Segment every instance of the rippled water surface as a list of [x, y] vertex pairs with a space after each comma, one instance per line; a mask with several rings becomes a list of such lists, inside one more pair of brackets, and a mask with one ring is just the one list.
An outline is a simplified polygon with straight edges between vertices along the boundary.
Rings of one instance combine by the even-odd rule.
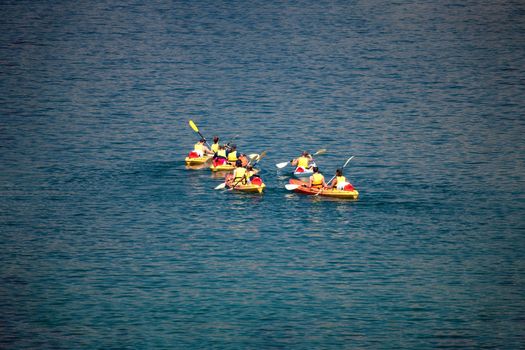
[[[525, 6], [519, 1], [476, 2], [428, 1], [246, 1], [102, 2], [2, 1], [0, 31], [0, 347], [9, 349], [58, 348], [235, 348], [325, 348], [488, 348], [515, 349], [524, 347], [525, 243], [525, 98]], [[261, 196], [213, 190], [221, 182], [207, 170], [186, 170], [183, 159], [199, 137], [187, 124], [192, 118], [207, 138], [217, 135], [248, 153], [268, 151], [259, 164], [268, 190]], [[306, 150], [313, 152], [324, 147], [329, 151], [315, 159], [327, 178], [353, 154], [345, 174], [361, 193], [358, 202], [290, 194], [284, 187], [290, 174], [274, 167]]]

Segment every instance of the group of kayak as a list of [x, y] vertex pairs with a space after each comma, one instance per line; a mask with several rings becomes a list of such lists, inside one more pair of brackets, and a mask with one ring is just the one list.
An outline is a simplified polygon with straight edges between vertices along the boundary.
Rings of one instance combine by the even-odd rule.
[[[255, 168], [256, 164], [265, 156], [266, 152], [259, 154], [246, 154], [238, 152], [235, 144], [220, 144], [217, 135], [213, 139], [213, 144], [209, 145], [194, 123], [190, 119], [189, 124], [201, 137], [200, 141], [195, 144], [193, 149], [185, 159], [186, 166], [203, 168], [210, 164], [209, 168], [212, 172], [225, 173], [224, 182], [214, 188], [221, 189], [225, 188], [236, 191], [254, 193], [262, 193], [266, 186]], [[323, 148], [312, 155], [305, 151], [298, 157], [290, 161], [276, 164], [280, 170], [290, 164], [294, 167], [293, 175], [297, 178], [291, 178], [284, 188], [288, 190], [309, 195], [340, 198], [357, 199], [359, 194], [352, 184], [348, 182], [343, 173], [343, 169], [353, 157], [349, 158], [341, 168], [337, 169], [335, 175], [327, 183], [315, 163], [313, 156], [327, 152]]]
[[220, 189], [227, 188], [236, 191], [254, 193], [262, 193], [266, 186], [258, 174], [258, 170], [254, 166], [265, 156], [265, 152], [258, 154], [255, 153], [248, 155], [238, 152], [235, 144], [219, 144], [219, 137], [215, 136], [212, 145], [207, 145], [207, 141], [202, 135], [193, 121], [190, 120], [190, 125], [194, 131], [198, 132], [201, 137], [200, 141], [195, 144], [193, 150], [191, 150], [185, 160], [186, 165], [191, 167], [196, 166], [202, 167], [211, 162], [209, 167], [212, 172], [225, 172], [224, 181], [214, 189]]

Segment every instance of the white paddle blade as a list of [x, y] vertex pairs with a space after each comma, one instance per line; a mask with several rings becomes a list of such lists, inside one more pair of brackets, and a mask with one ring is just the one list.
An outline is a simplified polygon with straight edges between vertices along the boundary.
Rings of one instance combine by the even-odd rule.
[[253, 154], [249, 154], [248, 157], [252, 160], [257, 159], [259, 156], [259, 154], [255, 153], [251, 153]]
[[300, 187], [300, 185], [294, 184], [287, 184], [286, 183], [285, 188], [288, 190], [292, 191]]
[[285, 167], [290, 163], [288, 162], [284, 162], [280, 163], [277, 163], [276, 166], [277, 168], [281, 169]]
[[345, 163], [343, 166], [344, 169], [348, 163], [355, 157], [353, 156], [351, 156]]
[[325, 149], [321, 149], [319, 150], [312, 155], [316, 156], [314, 155], [319, 155], [327, 152], [327, 150]]
[[215, 191], [216, 190], [224, 189], [226, 185], [224, 182], [215, 187]]

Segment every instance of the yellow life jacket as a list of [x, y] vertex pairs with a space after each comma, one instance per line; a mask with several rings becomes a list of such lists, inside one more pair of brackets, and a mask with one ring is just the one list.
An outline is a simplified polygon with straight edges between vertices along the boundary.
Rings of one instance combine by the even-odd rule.
[[324, 177], [322, 174], [318, 173], [314, 173], [311, 178], [312, 178], [312, 186], [321, 187], [323, 183]]
[[196, 143], [194, 146], [194, 151], [196, 151], [202, 153], [204, 152], [204, 145], [200, 143]]
[[227, 157], [226, 154], [226, 150], [222, 149], [217, 151], [217, 155], [218, 157], [222, 157], [226, 158]]
[[345, 176], [338, 176], [336, 177], [337, 183], [338, 184], [345, 182], [346, 182], [346, 180]]
[[308, 168], [310, 159], [307, 157], [302, 156], [297, 159], [297, 167], [299, 167]]
[[219, 144], [217, 143], [215, 143], [211, 145], [211, 151], [214, 151], [212, 152], [217, 153], [219, 149]]
[[234, 169], [234, 179], [233, 181], [235, 185], [238, 182], [242, 184], [246, 183], [246, 177], [247, 173], [246, 172], [246, 168], [240, 167]]
[[230, 162], [234, 162], [238, 159], [237, 156], [237, 151], [233, 151], [228, 154], [228, 161]]

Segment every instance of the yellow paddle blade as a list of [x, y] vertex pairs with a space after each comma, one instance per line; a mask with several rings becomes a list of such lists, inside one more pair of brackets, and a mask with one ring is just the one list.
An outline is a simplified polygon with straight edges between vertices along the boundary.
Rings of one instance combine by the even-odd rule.
[[189, 124], [192, 129], [196, 132], [198, 133], [199, 132], [198, 128], [195, 123], [191, 120], [189, 120]]

